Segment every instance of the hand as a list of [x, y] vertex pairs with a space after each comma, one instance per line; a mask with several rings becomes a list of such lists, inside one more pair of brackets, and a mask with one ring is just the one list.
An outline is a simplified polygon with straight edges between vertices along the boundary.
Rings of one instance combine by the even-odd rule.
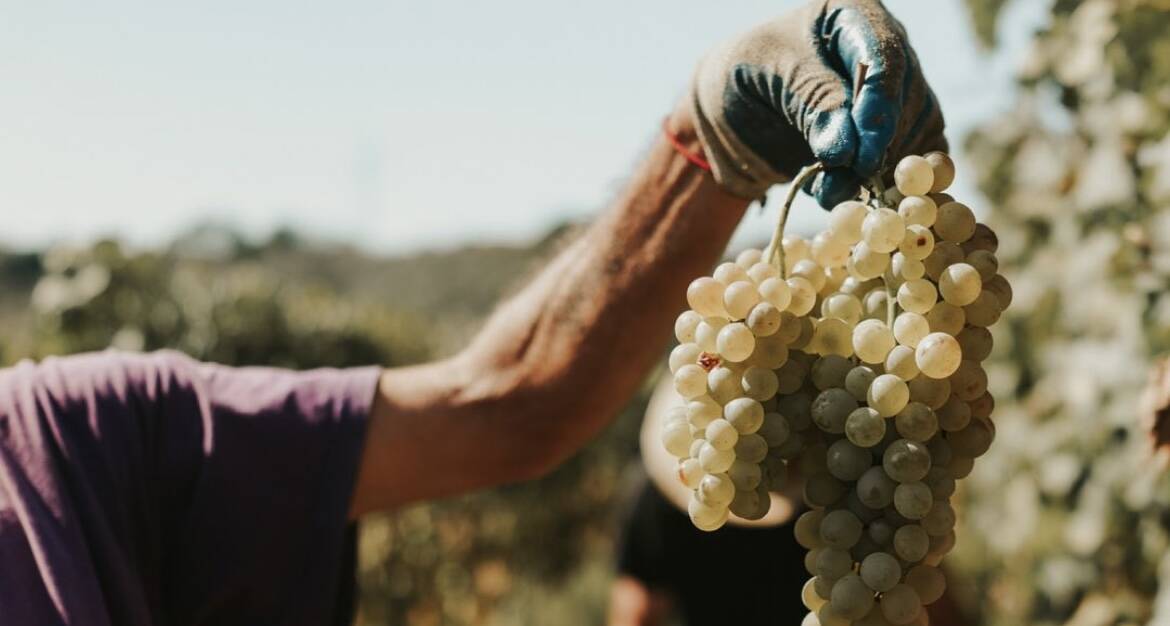
[[760, 198], [771, 185], [792, 179], [801, 167], [820, 160], [827, 168], [806, 188], [826, 209], [857, 194], [859, 184], [902, 156], [946, 149], [943, 117], [900, 23], [876, 0], [816, 0], [779, 19], [763, 25], [717, 48], [700, 63], [693, 86], [692, 103], [699, 134], [717, 180], [730, 191], [746, 198]]

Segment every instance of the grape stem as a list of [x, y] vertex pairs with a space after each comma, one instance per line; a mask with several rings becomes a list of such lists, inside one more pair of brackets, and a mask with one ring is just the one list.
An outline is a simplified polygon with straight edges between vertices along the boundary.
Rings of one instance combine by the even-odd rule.
[[806, 182], [824, 169], [824, 163], [816, 162], [801, 170], [793, 180], [788, 190], [783, 204], [780, 210], [775, 231], [766, 251], [766, 258], [777, 265], [781, 278], [786, 278], [786, 262], [782, 242], [788, 216], [797, 194]]

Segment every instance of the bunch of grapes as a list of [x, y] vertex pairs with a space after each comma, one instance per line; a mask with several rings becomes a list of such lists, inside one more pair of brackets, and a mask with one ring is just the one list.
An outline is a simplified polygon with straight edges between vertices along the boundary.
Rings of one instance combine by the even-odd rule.
[[954, 545], [955, 512], [949, 502], [957, 480], [969, 475], [975, 459], [987, 451], [996, 433], [990, 417], [994, 404], [981, 363], [992, 352], [989, 328], [1010, 303], [1013, 291], [998, 271], [996, 235], [944, 191], [954, 179], [954, 165], [946, 154], [905, 157], [894, 170], [895, 189], [867, 189], [866, 199], [841, 203], [829, 213], [830, 228], [809, 241], [783, 235], [784, 210], [776, 236], [765, 251], [749, 250], [688, 286], [689, 310], [680, 315], [674, 328], [680, 344], [669, 357], [676, 391], [687, 401], [669, 414], [661, 438], [667, 450], [679, 458], [678, 477], [693, 492], [687, 509], [695, 526], [715, 531], [732, 515], [755, 520], [768, 513], [769, 491], [781, 489], [791, 471], [801, 473], [806, 511], [796, 520], [796, 540], [807, 549], [806, 568], [814, 577], [804, 586], [803, 599], [810, 612], [803, 626], [926, 624], [924, 606], [941, 598], [946, 584], [937, 564]]

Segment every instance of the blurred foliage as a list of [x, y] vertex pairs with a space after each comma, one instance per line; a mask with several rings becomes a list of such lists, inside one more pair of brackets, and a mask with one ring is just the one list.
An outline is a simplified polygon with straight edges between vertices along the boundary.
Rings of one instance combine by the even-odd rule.
[[[397, 258], [377, 258], [349, 248], [311, 243], [286, 230], [261, 243], [249, 242], [227, 229], [210, 226], [189, 232], [165, 250], [130, 250], [114, 241], [21, 254], [0, 252], [0, 285], [7, 297], [0, 302], [0, 343], [4, 362], [113, 347], [132, 350], [179, 349], [201, 359], [237, 365], [262, 364], [296, 368], [374, 364], [391, 366], [418, 362], [457, 350], [474, 332], [496, 301], [521, 282], [556, 246], [565, 228], [530, 246], [483, 246]], [[638, 398], [600, 438], [547, 478], [440, 502], [416, 505], [393, 515], [371, 516], [363, 521], [359, 565], [359, 623], [422, 626], [442, 624], [601, 624], [612, 573], [614, 519], [627, 469], [632, 467], [644, 398]]]
[[[988, 220], [1001, 236], [1000, 265], [1015, 287], [1016, 300], [996, 332], [997, 346], [989, 371], [998, 402], [996, 444], [977, 466], [963, 492], [960, 538], [955, 561], [963, 580], [956, 581], [979, 623], [1000, 626], [1036, 625], [1109, 626], [1170, 623], [1170, 480], [1148, 452], [1148, 433], [1142, 431], [1140, 398], [1153, 359], [1170, 348], [1170, 80], [1170, 3], [1163, 0], [1056, 0], [1049, 25], [1036, 34], [1030, 52], [1021, 60], [1017, 101], [1013, 110], [990, 120], [966, 138], [966, 147], [989, 205]], [[967, 0], [974, 15], [995, 16], [1003, 3], [999, 0]]]

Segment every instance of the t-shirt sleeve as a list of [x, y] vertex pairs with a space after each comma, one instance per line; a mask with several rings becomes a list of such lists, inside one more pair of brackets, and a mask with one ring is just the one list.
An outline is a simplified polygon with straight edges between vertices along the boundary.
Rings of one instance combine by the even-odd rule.
[[296, 372], [267, 368], [234, 368], [193, 362], [173, 354], [168, 358], [188, 375], [198, 422], [173, 433], [168, 445], [176, 492], [172, 541], [183, 565], [168, 574], [182, 583], [168, 603], [182, 615], [195, 611], [218, 611], [221, 601], [234, 620], [249, 612], [258, 622], [280, 616], [278, 623], [349, 623], [353, 596], [355, 527], [347, 517], [378, 373], [376, 368]]
[[[379, 368], [325, 369], [300, 372], [260, 367], [237, 368], [201, 363], [173, 351], [142, 355], [107, 352], [26, 363], [0, 377], [1, 411], [9, 421], [5, 455], [6, 497], [32, 554], [58, 554], [57, 563], [36, 562], [48, 596], [54, 598], [62, 615], [97, 609], [109, 615], [112, 623], [323, 624], [350, 622], [352, 607], [355, 527], [347, 517]], [[68, 606], [84, 586], [97, 582], [93, 600], [84, 606]]]

